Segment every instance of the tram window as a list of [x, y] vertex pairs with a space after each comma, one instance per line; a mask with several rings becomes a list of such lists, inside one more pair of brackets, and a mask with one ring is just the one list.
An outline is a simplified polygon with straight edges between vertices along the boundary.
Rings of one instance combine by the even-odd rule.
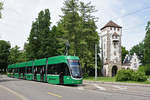
[[24, 73], [24, 69], [26, 68], [20, 68], [20, 73]]
[[8, 69], [8, 72], [11, 73], [12, 71], [12, 69]]
[[35, 71], [38, 75], [39, 74], [41, 73], [42, 72], [40, 71], [45, 72], [45, 66], [34, 66], [34, 73]]
[[37, 73], [40, 74], [40, 72], [41, 68], [39, 67], [37, 67]]
[[52, 74], [52, 65], [48, 65], [47, 70], [47, 74]]
[[48, 65], [47, 73], [50, 74], [59, 75], [62, 71], [64, 74], [65, 75], [69, 75], [69, 70], [67, 64], [63, 63], [59, 64], [51, 65]]
[[18, 73], [18, 68], [15, 68], [14, 72], [17, 73]]
[[32, 67], [27, 67], [27, 73], [32, 73]]
[[18, 72], [21, 73], [21, 68], [18, 68]]
[[21, 68], [18, 68], [18, 72], [21, 73]]
[[22, 73], [23, 73], [23, 68], [20, 68], [19, 72]]

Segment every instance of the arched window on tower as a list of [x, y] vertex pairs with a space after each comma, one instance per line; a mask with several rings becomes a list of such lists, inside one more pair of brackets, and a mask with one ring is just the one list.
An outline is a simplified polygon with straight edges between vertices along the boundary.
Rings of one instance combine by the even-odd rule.
[[117, 48], [118, 43], [116, 42], [114, 42], [114, 48]]
[[119, 42], [119, 36], [115, 31], [112, 35], [113, 42]]

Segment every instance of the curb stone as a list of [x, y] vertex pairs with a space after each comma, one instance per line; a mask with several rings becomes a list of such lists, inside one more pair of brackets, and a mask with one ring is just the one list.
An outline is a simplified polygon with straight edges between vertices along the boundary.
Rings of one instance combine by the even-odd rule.
[[95, 81], [83, 80], [83, 83], [91, 83], [104, 84], [109, 84], [118, 85], [131, 86], [137, 86], [146, 87], [150, 87], [150, 84], [143, 84], [133, 83], [129, 83], [115, 82], [107, 82]]

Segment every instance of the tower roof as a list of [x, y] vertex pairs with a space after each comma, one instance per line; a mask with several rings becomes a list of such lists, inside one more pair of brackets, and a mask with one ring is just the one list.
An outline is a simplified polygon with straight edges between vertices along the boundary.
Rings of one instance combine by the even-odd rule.
[[119, 28], [123, 28], [112, 21], [109, 21], [105, 26], [100, 29], [102, 30], [107, 27], [112, 27]]

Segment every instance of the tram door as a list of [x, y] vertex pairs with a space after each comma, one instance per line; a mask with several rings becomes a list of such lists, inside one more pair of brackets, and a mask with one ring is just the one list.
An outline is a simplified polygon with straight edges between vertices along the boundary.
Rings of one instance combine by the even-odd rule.
[[61, 84], [65, 83], [64, 82], [64, 78], [63, 80], [64, 76], [64, 73], [62, 72], [61, 71], [59, 75], [60, 83]]
[[34, 67], [34, 80], [37, 80], [36, 76], [37, 72], [37, 67]]
[[67, 64], [63, 63], [59, 64], [58, 63], [57, 67], [59, 74], [60, 84], [64, 84], [64, 76], [68, 76], [69, 74], [69, 70]]
[[42, 66], [41, 69], [40, 73], [41, 79], [41, 81], [44, 81], [45, 67], [46, 66]]

